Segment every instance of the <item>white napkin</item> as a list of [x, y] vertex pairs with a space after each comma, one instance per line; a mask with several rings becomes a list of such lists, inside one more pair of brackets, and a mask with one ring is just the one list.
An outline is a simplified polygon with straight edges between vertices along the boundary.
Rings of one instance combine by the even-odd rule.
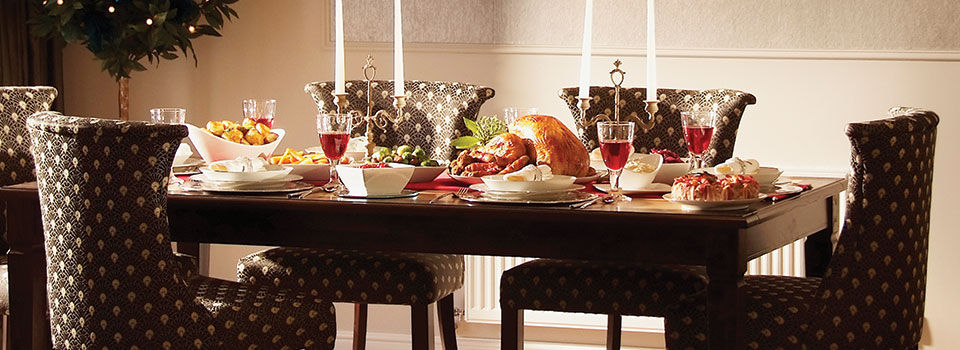
[[209, 165], [210, 168], [216, 171], [229, 172], [253, 172], [264, 171], [267, 164], [266, 160], [259, 158], [251, 158], [241, 157], [233, 160], [226, 160], [214, 162]]
[[504, 175], [504, 179], [510, 181], [543, 181], [552, 178], [552, 169], [547, 165], [536, 165], [530, 164], [515, 172], [509, 173]]

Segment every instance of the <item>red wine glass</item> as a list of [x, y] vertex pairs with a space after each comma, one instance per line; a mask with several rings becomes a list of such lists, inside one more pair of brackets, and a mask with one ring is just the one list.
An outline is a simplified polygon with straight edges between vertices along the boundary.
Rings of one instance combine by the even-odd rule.
[[681, 112], [684, 136], [688, 150], [691, 155], [691, 165], [693, 169], [703, 168], [703, 153], [709, 148], [714, 132], [714, 124], [717, 114], [711, 110], [710, 112]]
[[343, 186], [338, 177], [335, 169], [346, 151], [350, 138], [350, 133], [352, 129], [353, 119], [351, 114], [319, 114], [317, 117], [317, 128], [321, 146], [325, 156], [330, 161], [330, 181], [324, 186], [324, 190], [331, 192], [338, 192], [342, 190]]
[[629, 197], [623, 197], [620, 185], [620, 179], [622, 171], [627, 162], [631, 153], [631, 146], [633, 141], [635, 126], [634, 122], [597, 122], [598, 137], [600, 144], [601, 153], [605, 166], [610, 170], [611, 188], [610, 194], [613, 196], [613, 201], [630, 200]]

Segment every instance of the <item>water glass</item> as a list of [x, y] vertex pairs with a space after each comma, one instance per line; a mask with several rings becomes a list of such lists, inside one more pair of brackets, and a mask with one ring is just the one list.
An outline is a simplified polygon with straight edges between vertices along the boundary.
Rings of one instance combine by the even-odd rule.
[[525, 116], [530, 115], [534, 115], [538, 114], [537, 108], [529, 107], [525, 108], [509, 107], [504, 109], [504, 122], [509, 125], [514, 123], [518, 119]]
[[624, 122], [608, 121], [597, 123], [597, 129], [601, 152], [604, 163], [610, 172], [611, 191], [610, 192], [615, 202], [621, 200], [628, 201], [631, 199], [622, 195], [622, 190], [620, 184], [620, 180], [623, 169], [630, 157], [635, 128], [634, 122]]
[[182, 108], [154, 108], [150, 109], [151, 121], [155, 123], [178, 124], [185, 124], [186, 110]]

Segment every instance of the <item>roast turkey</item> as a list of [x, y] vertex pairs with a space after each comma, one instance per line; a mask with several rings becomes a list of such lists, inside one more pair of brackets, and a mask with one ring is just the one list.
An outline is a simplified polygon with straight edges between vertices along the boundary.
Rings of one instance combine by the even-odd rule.
[[533, 140], [536, 150], [536, 163], [549, 165], [553, 174], [582, 177], [588, 175], [590, 171], [590, 164], [589, 153], [583, 144], [574, 133], [567, 128], [562, 122], [552, 116], [540, 115], [528, 115], [518, 119], [509, 127], [509, 131], [525, 139]]

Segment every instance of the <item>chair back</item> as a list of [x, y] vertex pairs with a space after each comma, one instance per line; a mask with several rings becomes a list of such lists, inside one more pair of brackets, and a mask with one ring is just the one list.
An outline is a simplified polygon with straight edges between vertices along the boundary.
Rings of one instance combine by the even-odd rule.
[[[29, 139], [26, 129], [26, 119], [35, 112], [48, 111], [57, 94], [57, 90], [52, 87], [41, 86], [33, 87], [6, 87], [0, 87], [0, 186], [5, 186], [34, 181], [34, 161], [29, 149]], [[5, 254], [9, 249], [6, 238], [6, 208], [5, 203], [0, 203], [2, 210], [0, 217], [0, 254]]]
[[846, 131], [852, 146], [852, 172], [847, 193], [847, 207], [845, 223], [819, 291], [819, 305], [813, 305], [812, 333], [826, 341], [824, 345], [835, 344], [840, 348], [907, 348], [918, 344], [923, 323], [934, 155], [939, 116], [930, 111], [911, 108], [893, 108], [889, 119], [849, 124]]
[[[756, 98], [751, 94], [737, 90], [725, 89], [695, 90], [673, 89], [658, 89], [659, 101], [654, 127], [647, 132], [638, 126], [634, 138], [634, 146], [637, 152], [646, 153], [652, 148], [671, 150], [681, 156], [686, 156], [688, 152], [683, 134], [681, 112], [688, 111], [715, 111], [718, 116], [712, 141], [703, 158], [706, 165], [711, 166], [718, 164], [732, 157], [738, 129], [745, 107], [756, 103]], [[576, 132], [589, 151], [598, 147], [596, 124], [584, 123], [599, 114], [605, 114], [613, 119], [614, 113], [615, 88], [606, 86], [591, 86], [590, 91], [590, 108], [585, 111], [586, 119], [580, 115], [578, 95], [579, 87], [564, 88], [560, 92], [560, 98], [564, 100], [571, 111], [577, 128]], [[646, 121], [646, 88], [622, 88], [619, 102], [621, 118], [639, 118]]]
[[166, 348], [182, 348], [188, 344], [215, 344], [207, 328], [210, 317], [188, 290], [184, 279], [173, 259], [168, 230], [166, 192], [172, 161], [180, 141], [187, 133], [186, 126], [73, 117], [52, 113], [37, 113], [27, 120], [37, 171], [47, 262], [48, 307], [54, 348]]
[[[374, 128], [374, 141], [377, 145], [387, 147], [408, 144], [414, 146], [421, 146], [431, 159], [450, 160], [455, 156], [455, 149], [450, 145], [450, 141], [468, 133], [463, 118], [476, 119], [482, 104], [495, 96], [493, 88], [458, 82], [431, 82], [414, 80], [405, 82], [407, 97], [401, 120], [397, 123], [390, 123], [386, 129]], [[375, 80], [370, 83], [373, 105], [372, 113], [383, 110], [395, 115], [393, 92], [394, 85], [393, 81]], [[321, 113], [336, 112], [337, 107], [333, 97], [334, 82], [314, 82], [306, 85], [304, 90], [313, 97]], [[346, 111], [357, 111], [365, 116], [367, 109], [367, 82], [363, 80], [352, 80], [345, 83], [347, 98]], [[367, 123], [354, 124], [353, 136], [366, 136]]]

